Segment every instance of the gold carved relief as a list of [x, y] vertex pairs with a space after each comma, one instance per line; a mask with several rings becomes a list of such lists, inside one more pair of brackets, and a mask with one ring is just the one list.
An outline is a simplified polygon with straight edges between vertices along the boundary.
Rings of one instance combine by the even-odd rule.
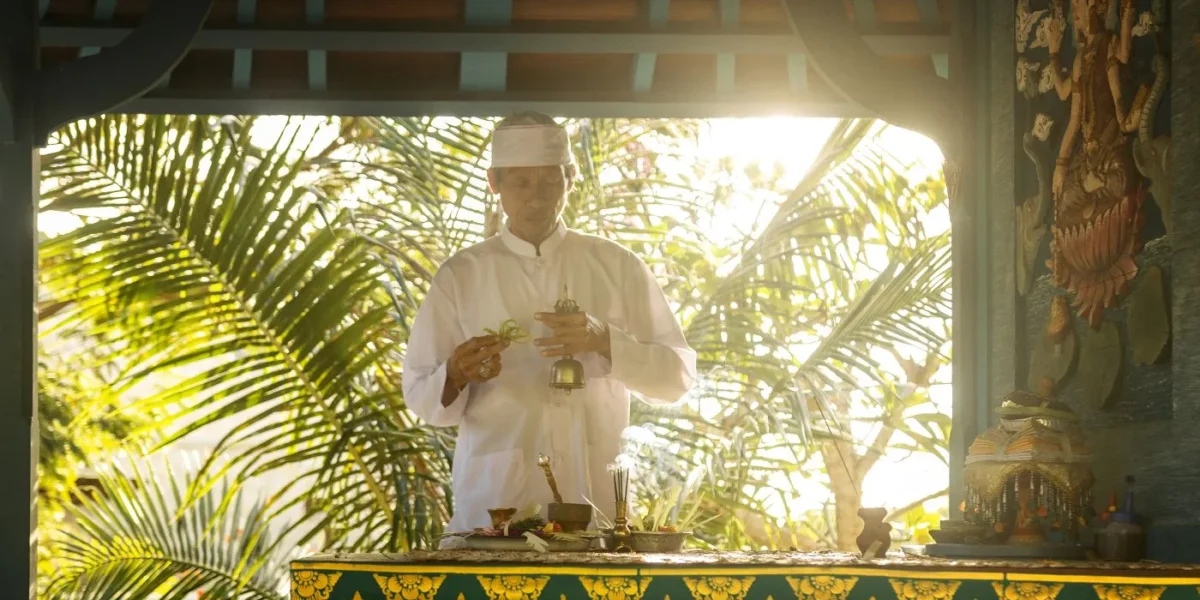
[[336, 583], [341, 578], [341, 573], [326, 573], [308, 570], [292, 571], [291, 578], [291, 600], [328, 600]]
[[947, 581], [916, 579], [888, 579], [899, 600], [951, 600], [961, 585], [961, 581]]
[[799, 600], [845, 600], [858, 581], [858, 577], [845, 577], [817, 575], [819, 576], [793, 577], [785, 577], [791, 588]]
[[404, 575], [392, 575], [388, 576], [375, 574], [374, 578], [385, 596], [389, 600], [433, 600], [438, 590], [445, 579], [445, 575], [428, 576], [412, 574]]
[[634, 577], [587, 577], [581, 576], [580, 581], [591, 600], [636, 600], [641, 598], [651, 580], [650, 576], [639, 579]]
[[996, 582], [992, 584], [1000, 600], [1054, 600], [1063, 589], [1063, 584], [1051, 584], [1028, 582], [1016, 582], [1004, 583]]
[[549, 580], [548, 576], [535, 577], [531, 576], [485, 576], [479, 575], [477, 578], [490, 600], [537, 600]]
[[1163, 586], [1110, 585], [1112, 586], [1100, 585], [1094, 585], [1099, 600], [1158, 600], [1165, 591], [1167, 587]]
[[743, 600], [755, 578], [750, 577], [714, 576], [712, 577], [683, 577], [684, 581], [695, 600]]

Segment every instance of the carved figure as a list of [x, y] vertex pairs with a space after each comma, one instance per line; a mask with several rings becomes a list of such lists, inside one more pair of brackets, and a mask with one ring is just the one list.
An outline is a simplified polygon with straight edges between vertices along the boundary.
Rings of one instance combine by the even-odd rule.
[[1018, 292], [1024, 297], [1032, 287], [1034, 276], [1034, 266], [1039, 249], [1042, 245], [1048, 230], [1047, 223], [1050, 210], [1052, 205], [1050, 179], [1050, 153], [1048, 145], [1032, 132], [1026, 132], [1023, 137], [1023, 148], [1026, 154], [1033, 163], [1038, 182], [1038, 191], [1024, 200], [1017, 210], [1017, 237], [1015, 246], [1017, 255], [1017, 282]]
[[1153, 126], [1160, 101], [1165, 93], [1169, 77], [1169, 64], [1165, 54], [1160, 52], [1154, 57], [1153, 66], [1156, 76], [1146, 103], [1133, 147], [1133, 156], [1139, 172], [1150, 182], [1149, 191], [1159, 208], [1165, 228], [1169, 234], [1172, 228], [1171, 187], [1169, 183], [1169, 153], [1170, 139], [1168, 135], [1153, 136]]
[[1115, 0], [1070, 0], [1072, 19], [1079, 45], [1068, 78], [1064, 78], [1059, 58], [1063, 37], [1062, 0], [1055, 5], [1056, 23], [1049, 27], [1049, 49], [1055, 89], [1060, 99], [1070, 101], [1070, 115], [1055, 164], [1052, 185], [1054, 201], [1050, 267], [1055, 284], [1076, 295], [1073, 303], [1081, 317], [1097, 328], [1103, 320], [1103, 309], [1114, 305], [1138, 271], [1134, 258], [1140, 248], [1143, 194], [1142, 181], [1134, 163], [1129, 135], [1138, 128], [1149, 90], [1145, 84], [1138, 89], [1128, 111], [1121, 79], [1129, 63], [1135, 12], [1132, 0], [1121, 0], [1117, 32], [1105, 27], [1105, 19]]

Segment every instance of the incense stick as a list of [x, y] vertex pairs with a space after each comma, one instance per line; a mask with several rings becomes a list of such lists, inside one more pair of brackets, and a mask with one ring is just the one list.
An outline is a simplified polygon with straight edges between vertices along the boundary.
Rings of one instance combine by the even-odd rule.
[[614, 493], [616, 502], [621, 503], [627, 501], [628, 495], [628, 468], [619, 466], [616, 466], [613, 471]]

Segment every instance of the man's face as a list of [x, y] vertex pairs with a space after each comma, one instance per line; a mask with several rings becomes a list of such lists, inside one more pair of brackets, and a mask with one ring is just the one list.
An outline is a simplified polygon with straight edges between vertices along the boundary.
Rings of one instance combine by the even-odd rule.
[[537, 167], [510, 167], [499, 170], [489, 170], [489, 178], [493, 191], [498, 194], [510, 228], [515, 235], [536, 244], [546, 237], [555, 226], [565, 206], [566, 196], [574, 181], [568, 177], [570, 169], [557, 166]]

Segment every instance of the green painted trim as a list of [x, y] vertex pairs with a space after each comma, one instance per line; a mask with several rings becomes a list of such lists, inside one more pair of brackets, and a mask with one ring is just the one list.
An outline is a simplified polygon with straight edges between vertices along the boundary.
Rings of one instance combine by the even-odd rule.
[[968, 569], [932, 571], [897, 568], [842, 568], [757, 566], [723, 567], [668, 567], [548, 566], [543, 564], [495, 565], [487, 563], [455, 564], [384, 564], [304, 563], [293, 563], [291, 598], [303, 600], [667, 600], [954, 600], [1197, 600], [1200, 577], [1154, 577], [1148, 569], [1145, 577], [1091, 576], [973, 571]]

